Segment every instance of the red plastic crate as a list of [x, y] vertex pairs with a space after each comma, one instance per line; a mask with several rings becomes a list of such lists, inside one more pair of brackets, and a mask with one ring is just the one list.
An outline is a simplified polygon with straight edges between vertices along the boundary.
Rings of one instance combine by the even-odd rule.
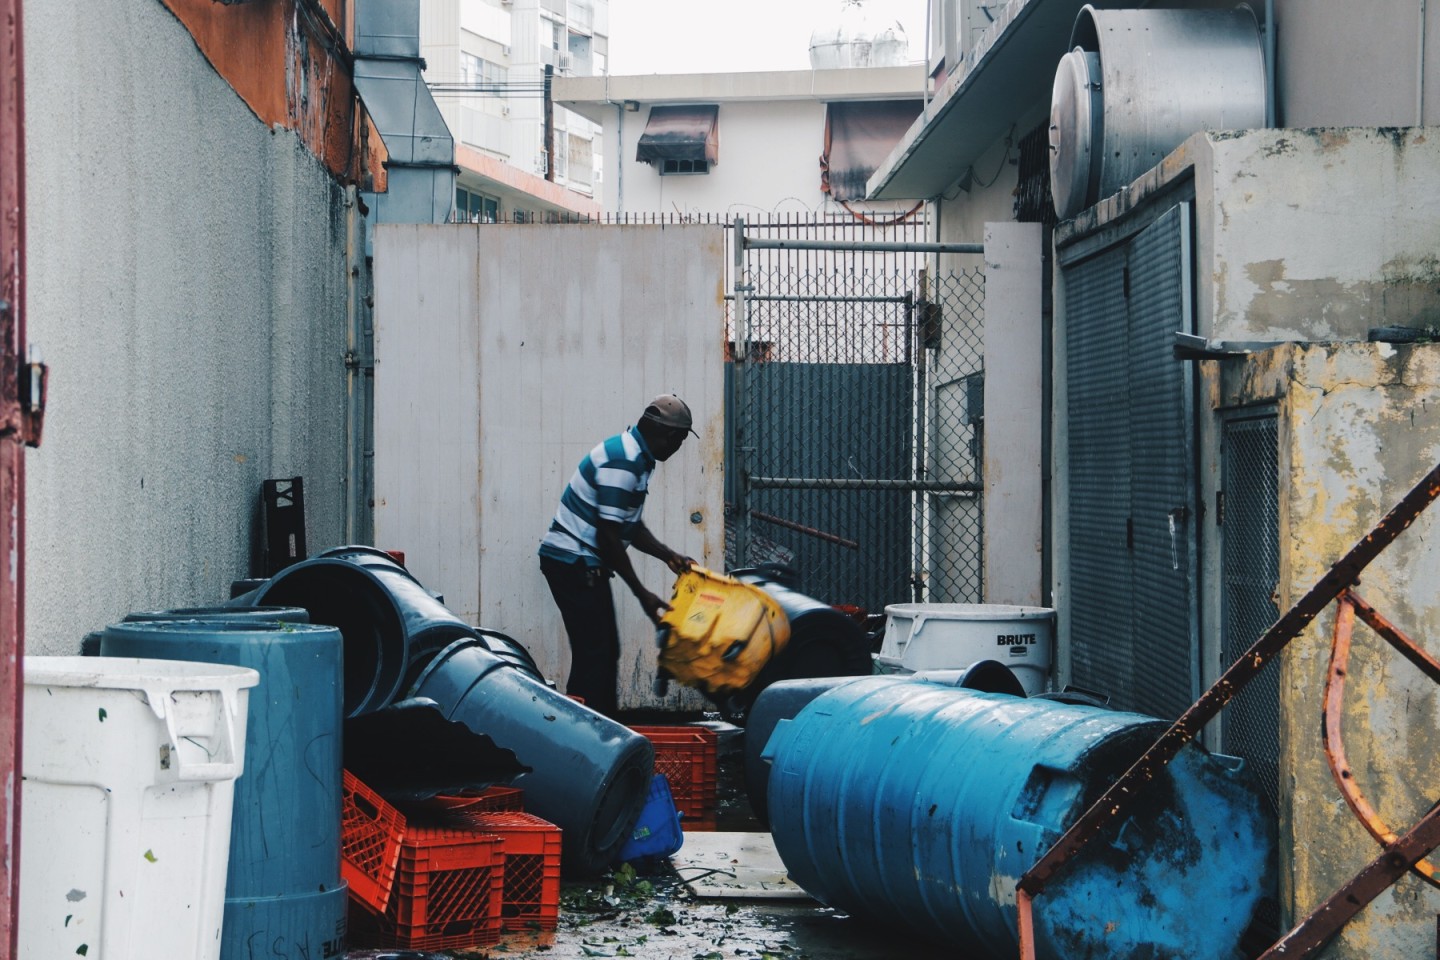
[[357, 946], [429, 950], [491, 945], [499, 941], [501, 926], [501, 904], [504, 863], [503, 845], [500, 837], [453, 829], [417, 826], [409, 825], [401, 848], [394, 889], [384, 916], [352, 909], [351, 943]]
[[473, 812], [468, 810], [454, 817], [468, 828], [501, 837], [505, 859], [502, 902], [502, 923], [505, 930], [554, 930], [557, 926], [560, 886], [561, 829], [537, 816], [520, 812]]
[[499, 812], [519, 812], [523, 810], [523, 789], [501, 786], [492, 786], [478, 791], [467, 791], [452, 795], [438, 795], [420, 803], [427, 813], [433, 814]]
[[635, 726], [630, 728], [648, 738], [655, 747], [655, 772], [666, 776], [677, 809], [682, 815], [682, 829], [688, 831], [714, 830], [716, 826], [718, 735], [708, 728], [696, 726]]
[[351, 895], [376, 913], [384, 913], [391, 895], [406, 821], [400, 812], [348, 771], [342, 773], [341, 876], [348, 884]]

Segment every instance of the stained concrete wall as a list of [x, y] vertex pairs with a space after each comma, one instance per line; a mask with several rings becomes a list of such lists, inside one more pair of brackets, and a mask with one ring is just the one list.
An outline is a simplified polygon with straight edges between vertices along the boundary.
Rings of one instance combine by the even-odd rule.
[[29, 653], [77, 653], [81, 636], [131, 611], [212, 603], [227, 596], [230, 580], [252, 574], [262, 480], [303, 475], [311, 549], [335, 545], [344, 537], [346, 194], [292, 133], [263, 125], [202, 57], [190, 35], [158, 1], [27, 4], [25, 21], [29, 334], [51, 369], [43, 446], [27, 453], [25, 620]]
[[[1206, 364], [1213, 405], [1274, 403], [1278, 408], [1280, 476], [1279, 608], [1288, 609], [1440, 460], [1440, 345], [1336, 344], [1285, 345], [1243, 360]], [[1324, 691], [1336, 607], [1332, 603], [1289, 648], [1281, 661], [1281, 727], [1282, 899], [1294, 920], [1306, 914], [1380, 853], [1378, 847], [1344, 805], [1327, 765], [1320, 733]], [[1440, 754], [1435, 748], [1440, 690], [1365, 626], [1356, 624], [1342, 719], [1344, 746], [1358, 786], [1395, 832], [1402, 833], [1429, 810], [1440, 774]], [[1362, 573], [1358, 592], [1399, 628], [1433, 654], [1440, 650], [1440, 600], [1434, 585], [1440, 566], [1440, 507], [1433, 507]], [[1431, 955], [1440, 893], [1408, 874], [1355, 918], [1325, 954], [1330, 960], [1398, 960]]]

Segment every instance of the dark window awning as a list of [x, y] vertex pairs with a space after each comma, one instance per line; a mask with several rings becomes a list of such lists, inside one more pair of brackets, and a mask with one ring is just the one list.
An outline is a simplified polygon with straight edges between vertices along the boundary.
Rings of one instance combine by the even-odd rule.
[[658, 165], [667, 160], [700, 161], [712, 165], [718, 162], [718, 104], [656, 106], [652, 108], [646, 127], [638, 142], [636, 160]]
[[923, 109], [923, 100], [852, 102], [835, 102], [827, 105], [824, 149], [821, 158], [821, 190], [839, 201], [864, 200], [866, 193], [867, 181], [886, 159]]

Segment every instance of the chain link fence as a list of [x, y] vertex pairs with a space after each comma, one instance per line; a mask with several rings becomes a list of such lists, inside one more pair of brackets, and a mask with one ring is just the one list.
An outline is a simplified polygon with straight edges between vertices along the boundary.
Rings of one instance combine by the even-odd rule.
[[[983, 419], [983, 268], [979, 256], [924, 253], [926, 223], [914, 216], [891, 222], [801, 219], [746, 223], [731, 231], [727, 372], [732, 407], [726, 412], [732, 457], [726, 481], [728, 566], [786, 563], [796, 572], [798, 590], [829, 603], [880, 613], [886, 604], [911, 601], [974, 602], [981, 599]], [[741, 238], [792, 243], [784, 248], [748, 246]], [[803, 248], [817, 240], [825, 249]]]

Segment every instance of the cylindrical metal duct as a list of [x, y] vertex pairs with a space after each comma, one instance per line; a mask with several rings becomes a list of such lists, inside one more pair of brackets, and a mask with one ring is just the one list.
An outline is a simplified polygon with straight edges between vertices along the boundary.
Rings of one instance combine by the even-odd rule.
[[203, 662], [253, 668], [261, 674], [259, 684], [250, 692], [245, 738], [245, 771], [236, 782], [220, 957], [249, 957], [254, 944], [264, 944], [275, 956], [307, 944], [321, 954], [321, 944], [341, 945], [349, 894], [339, 871], [341, 843], [341, 635], [334, 627], [299, 623], [198, 620], [138, 621], [110, 625], [102, 634], [100, 655]]
[[[779, 724], [765, 751], [770, 760], [769, 805], [772, 835], [791, 878], [825, 904], [900, 928], [976, 955], [1012, 956], [1017, 951], [1015, 882], [1168, 726], [1153, 718], [891, 677], [872, 677], [844, 683], [815, 699], [793, 719]], [[1141, 797], [1133, 814], [1112, 826], [1080, 854], [1034, 903], [1038, 958], [1183, 957], [1189, 960], [1230, 959], [1261, 898], [1273, 894], [1274, 826], [1265, 818], [1263, 799], [1237, 760], [1210, 756], [1193, 744], [1181, 752]]]
[[474, 638], [478, 632], [450, 611], [399, 564], [383, 552], [370, 547], [354, 546], [335, 549], [283, 569], [250, 596], [256, 605], [295, 605], [308, 611], [312, 622], [337, 626], [344, 638], [345, 715], [349, 717], [377, 710], [393, 702], [438, 651], [459, 638]]
[[1086, 4], [1077, 15], [1068, 52], [1058, 66], [1052, 96], [1050, 132], [1052, 192], [1058, 216], [1065, 219], [1132, 183], [1197, 131], [1263, 128], [1266, 116], [1266, 74], [1261, 38], [1254, 12], [1243, 4], [1231, 9], [1146, 9], [1100, 10]]
[[532, 770], [511, 784], [524, 790], [524, 809], [562, 828], [562, 870], [573, 876], [593, 876], [608, 868], [629, 836], [645, 801], [654, 766], [654, 750], [648, 739], [546, 686], [487, 648], [483, 637], [454, 642], [434, 658], [415, 683], [410, 695], [433, 700], [447, 719], [457, 721], [512, 752]]

